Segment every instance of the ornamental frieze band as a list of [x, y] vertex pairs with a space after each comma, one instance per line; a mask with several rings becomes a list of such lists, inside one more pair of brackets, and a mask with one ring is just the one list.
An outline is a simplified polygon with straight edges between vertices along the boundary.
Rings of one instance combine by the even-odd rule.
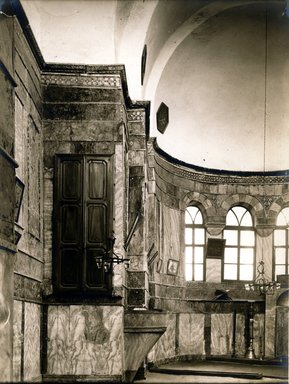
[[92, 75], [82, 74], [76, 75], [66, 74], [68, 75], [62, 74], [44, 74], [41, 76], [43, 85], [55, 85], [76, 86], [80, 86], [103, 87], [108, 87], [121, 88], [121, 80], [119, 75], [115, 75], [105, 76], [97, 74]]
[[145, 111], [143, 110], [135, 110], [131, 111], [128, 111], [128, 121], [140, 121], [144, 122], [145, 120]]
[[258, 176], [238, 176], [233, 174], [231, 175], [223, 175], [221, 174], [215, 175], [207, 173], [194, 171], [195, 170], [187, 170], [182, 166], [177, 164], [173, 164], [166, 160], [156, 153], [155, 156], [155, 162], [156, 166], [176, 176], [190, 180], [207, 183], [220, 184], [235, 184], [258, 185], [263, 185], [282, 184], [289, 183], [289, 176], [266, 176], [262, 175]]

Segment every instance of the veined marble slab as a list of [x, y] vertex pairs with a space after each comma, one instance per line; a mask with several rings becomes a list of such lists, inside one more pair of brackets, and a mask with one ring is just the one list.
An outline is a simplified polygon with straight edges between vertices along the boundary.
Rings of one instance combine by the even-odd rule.
[[13, 382], [17, 382], [21, 381], [21, 351], [23, 338], [22, 331], [22, 305], [23, 305], [22, 301], [20, 301], [14, 300], [13, 317]]
[[122, 374], [123, 366], [122, 358], [123, 344], [123, 308], [119, 307], [105, 306], [101, 307], [87, 306], [74, 306], [50, 306], [48, 312], [48, 348], [47, 355], [48, 361], [47, 374], [72, 375], [118, 375]]
[[149, 361], [157, 361], [176, 356], [175, 338], [176, 339], [176, 314], [172, 314], [167, 316], [167, 328], [165, 333], [160, 338], [152, 349], [148, 355]]
[[211, 354], [219, 356], [222, 355], [231, 355], [232, 338], [233, 324], [233, 314], [211, 314]]
[[39, 378], [41, 376], [40, 359], [40, 305], [32, 303], [26, 302], [25, 303], [24, 337], [24, 381], [32, 381]]
[[204, 324], [205, 314], [198, 314], [184, 313], [179, 315], [179, 355], [202, 355], [205, 353], [204, 344]]

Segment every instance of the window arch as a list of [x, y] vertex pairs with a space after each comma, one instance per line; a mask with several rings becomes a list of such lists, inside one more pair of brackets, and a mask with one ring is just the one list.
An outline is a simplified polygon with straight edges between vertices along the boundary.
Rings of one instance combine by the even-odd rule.
[[188, 206], [185, 212], [185, 279], [188, 281], [204, 281], [204, 258], [206, 237], [206, 233], [204, 223], [203, 216], [199, 208], [195, 206]]
[[276, 279], [278, 275], [284, 274], [288, 274], [289, 270], [288, 260], [289, 236], [289, 207], [282, 209], [277, 218], [276, 227], [274, 231], [273, 242], [274, 268], [274, 279]]
[[226, 226], [223, 233], [223, 237], [226, 241], [223, 266], [223, 280], [233, 280], [250, 281], [254, 279], [255, 261], [255, 231], [251, 214], [247, 209], [241, 206], [235, 206], [229, 210], [226, 219]]

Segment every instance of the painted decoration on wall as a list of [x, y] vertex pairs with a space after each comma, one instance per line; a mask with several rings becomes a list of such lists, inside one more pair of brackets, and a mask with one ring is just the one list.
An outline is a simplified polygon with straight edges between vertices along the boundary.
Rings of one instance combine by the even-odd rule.
[[172, 275], [176, 275], [178, 271], [179, 261], [171, 259], [169, 259], [168, 262], [167, 270], [167, 274]]

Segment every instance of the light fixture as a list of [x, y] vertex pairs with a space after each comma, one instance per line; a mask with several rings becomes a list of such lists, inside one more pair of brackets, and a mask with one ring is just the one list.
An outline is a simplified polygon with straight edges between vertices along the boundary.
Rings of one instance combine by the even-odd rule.
[[[280, 288], [280, 284], [274, 281], [270, 281], [265, 275], [265, 265], [263, 260], [264, 258], [264, 239], [262, 236], [262, 258], [257, 268], [258, 273], [256, 278], [253, 283], [249, 283], [245, 284], [245, 289], [248, 291], [257, 291], [260, 295], [265, 294], [272, 295], [275, 291], [275, 290]], [[267, 118], [267, 58], [268, 54], [267, 45], [267, 40], [268, 30], [267, 23], [268, 25], [267, 16], [267, 10], [266, 8], [265, 19], [265, 53], [264, 57], [265, 61], [264, 66], [264, 111], [263, 126], [264, 130], [263, 141], [263, 194], [262, 198], [263, 202], [263, 205], [265, 205], [266, 199], [265, 195], [266, 173], [266, 140]], [[264, 209], [264, 215], [266, 215], [265, 208]]]
[[264, 294], [273, 295], [275, 291], [275, 290], [280, 289], [281, 284], [274, 281], [270, 281], [267, 277], [266, 279], [265, 271], [264, 262], [265, 261], [261, 260], [257, 268], [258, 274], [256, 278], [253, 283], [249, 283], [245, 284], [245, 289], [248, 291], [254, 291], [259, 292], [260, 295]]
[[101, 269], [103, 267], [104, 272], [112, 272], [115, 264], [119, 264], [124, 263], [125, 268], [128, 268], [130, 260], [121, 256], [117, 255], [114, 251], [114, 244], [116, 239], [113, 234], [108, 239], [108, 248], [104, 254], [96, 257], [95, 258], [96, 265], [97, 269]]

